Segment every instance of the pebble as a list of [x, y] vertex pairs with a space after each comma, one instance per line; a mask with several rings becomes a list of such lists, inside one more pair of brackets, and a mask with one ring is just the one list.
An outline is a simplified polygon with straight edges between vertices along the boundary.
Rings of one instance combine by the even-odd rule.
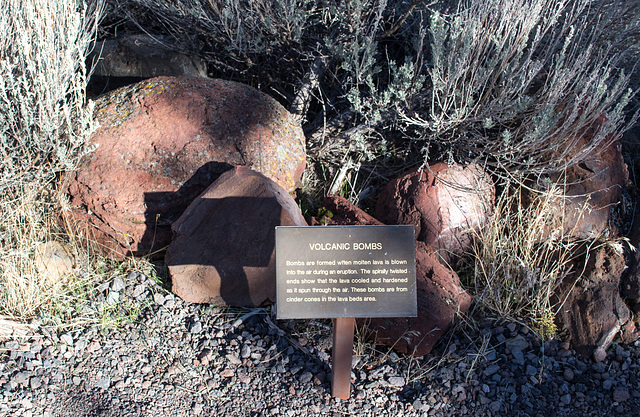
[[124, 280], [120, 277], [117, 277], [112, 281], [111, 286], [111, 290], [114, 292], [119, 292], [125, 288]]
[[311, 380], [313, 378], [313, 374], [310, 372], [305, 372], [300, 375], [299, 380], [302, 384], [308, 384]]
[[68, 346], [72, 346], [73, 344], [73, 338], [71, 334], [67, 333], [64, 334], [60, 336], [60, 341]]
[[106, 378], [100, 378], [95, 384], [96, 387], [104, 389], [104, 390], [108, 390], [110, 386], [110, 378], [108, 377], [104, 377]]
[[575, 375], [573, 370], [570, 368], [565, 368], [563, 373], [565, 380], [569, 381], [569, 382], [573, 381]]
[[486, 377], [493, 375], [501, 369], [501, 366], [497, 364], [495, 364], [488, 366], [483, 372]]
[[154, 292], [153, 299], [154, 301], [157, 305], [162, 306], [164, 303], [165, 298], [163, 294], [160, 292], [156, 292], [155, 294]]
[[397, 376], [391, 376], [393, 377], [389, 377], [388, 381], [391, 386], [397, 387], [401, 387], [405, 386], [405, 380], [403, 377]]
[[523, 352], [518, 348], [515, 348], [511, 350], [511, 354], [513, 355], [513, 362], [519, 365], [523, 365], [525, 364], [525, 360]]
[[599, 348], [596, 348], [593, 354], [593, 357], [596, 362], [601, 362], [605, 360], [607, 356], [606, 351], [601, 347], [597, 347]]
[[42, 385], [41, 379], [38, 377], [33, 377], [29, 380], [29, 384], [31, 389], [35, 390], [41, 387]]
[[194, 323], [193, 324], [190, 329], [190, 332], [193, 334], [199, 334], [202, 330], [202, 323], [198, 321]]
[[[515, 322], [492, 328], [492, 322], [478, 324], [480, 329], [448, 334], [448, 344], [421, 358], [364, 348], [358, 351], [352, 367], [352, 394], [348, 402], [331, 398], [331, 330], [303, 320], [287, 322], [268, 318], [268, 313], [257, 315], [238, 325], [231, 324], [247, 311], [222, 310], [209, 306], [184, 303], [143, 275], [135, 273], [111, 281], [104, 289], [105, 301], [110, 291], [119, 293], [119, 302], [142, 303], [139, 321], [116, 329], [104, 330], [90, 327], [68, 331], [57, 338], [55, 331], [46, 330], [23, 339], [3, 341], [0, 350], [0, 415], [95, 415], [97, 406], [105, 406], [114, 415], [223, 415], [324, 416], [403, 417], [484, 415], [491, 416], [615, 415], [624, 417], [636, 415], [640, 399], [640, 345], [613, 345], [600, 361], [579, 356], [565, 343], [538, 341], [530, 331]], [[489, 339], [481, 348], [482, 334]]]
[[613, 401], [620, 403], [622, 403], [628, 400], [629, 400], [630, 396], [629, 390], [625, 388], [618, 388], [614, 390], [613, 395]]

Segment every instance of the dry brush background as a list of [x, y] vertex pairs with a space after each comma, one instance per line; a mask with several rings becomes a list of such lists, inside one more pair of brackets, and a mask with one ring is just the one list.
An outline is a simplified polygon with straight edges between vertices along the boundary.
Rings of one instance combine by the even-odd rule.
[[[636, 124], [639, 105], [637, 65], [640, 47], [640, 2], [608, 0], [432, 0], [269, 0], [94, 0], [68, 2], [1, 0], [0, 85], [0, 315], [14, 330], [31, 321], [64, 327], [85, 323], [111, 324], [135, 318], [138, 305], [110, 307], [93, 300], [94, 288], [107, 279], [135, 268], [154, 273], [149, 259], [131, 259], [122, 264], [88, 255], [88, 243], [66, 230], [58, 214], [69, 207], [59, 185], [91, 146], [92, 107], [86, 91], [92, 63], [86, 60], [94, 42], [129, 32], [170, 37], [175, 48], [206, 60], [209, 76], [244, 82], [272, 96], [299, 117], [306, 135], [309, 164], [298, 200], [306, 215], [317, 215], [319, 198], [331, 190], [368, 209], [384, 182], [410, 168], [438, 161], [482, 164], [495, 177], [501, 190], [493, 222], [478, 235], [480, 244], [462, 269], [482, 311], [501, 317], [513, 317], [538, 326], [542, 334], [554, 331], [544, 327], [555, 312], [547, 294], [565, 272], [562, 268], [574, 244], [558, 237], [531, 245], [532, 237], [540, 235], [549, 200], [559, 189], [548, 179], [602, 147]], [[63, 279], [50, 279], [42, 262], [43, 244], [56, 240], [73, 261]], [[524, 209], [519, 190], [530, 183], [546, 183], [546, 190]], [[636, 171], [637, 132], [624, 143], [632, 180]], [[607, 116], [588, 143], [579, 140], [604, 112]]]

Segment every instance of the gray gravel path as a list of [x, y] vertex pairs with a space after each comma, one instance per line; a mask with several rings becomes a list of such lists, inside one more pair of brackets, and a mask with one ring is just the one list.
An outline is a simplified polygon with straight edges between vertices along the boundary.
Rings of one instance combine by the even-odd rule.
[[613, 345], [602, 362], [582, 358], [560, 342], [540, 343], [528, 329], [515, 323], [500, 325], [489, 321], [476, 326], [461, 326], [447, 336], [432, 354], [418, 359], [406, 357], [366, 343], [356, 343], [352, 377], [352, 399], [343, 401], [330, 397], [330, 371], [331, 333], [329, 321], [278, 321], [272, 318], [270, 309], [232, 310], [187, 304], [162, 289], [157, 283], [135, 272], [102, 287], [104, 299], [114, 304], [128, 299], [144, 306], [139, 320], [105, 332], [94, 326], [57, 335], [43, 328], [26, 338], [0, 342], [0, 415], [5, 416], [278, 416], [547, 416], [640, 416], [640, 345]]

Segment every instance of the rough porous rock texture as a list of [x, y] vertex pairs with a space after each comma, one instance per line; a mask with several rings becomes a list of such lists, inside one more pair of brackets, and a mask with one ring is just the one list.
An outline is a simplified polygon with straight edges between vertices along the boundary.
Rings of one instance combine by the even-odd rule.
[[617, 335], [623, 330], [623, 336], [630, 342], [635, 332], [634, 324], [628, 325], [631, 319], [630, 311], [620, 295], [620, 279], [625, 268], [625, 258], [621, 250], [609, 244], [605, 244], [590, 251], [585, 265], [577, 264], [574, 269], [578, 273], [584, 271], [579, 279], [575, 283], [575, 276], [567, 278], [558, 294], [560, 299], [565, 301], [556, 316], [556, 322], [561, 332], [565, 334], [573, 349], [586, 356], [590, 356], [606, 349]]
[[276, 101], [248, 86], [228, 81], [188, 78], [158, 77], [114, 91], [96, 102], [95, 116], [100, 125], [89, 141], [96, 148], [73, 175], [68, 188], [75, 210], [71, 217], [75, 224], [85, 228], [89, 239], [110, 255], [143, 254], [169, 245], [171, 236], [170, 225], [195, 198], [223, 172], [234, 166], [247, 166], [269, 177], [288, 191], [292, 191], [301, 177], [305, 164], [304, 136], [298, 122]]
[[323, 215], [318, 218], [312, 219], [312, 225], [382, 225], [382, 223], [361, 209], [350, 202], [344, 197], [333, 195], [328, 195], [322, 201], [322, 205], [325, 210]]
[[175, 237], [167, 250], [165, 259], [172, 279], [172, 291], [186, 301], [239, 307], [256, 306], [275, 302], [276, 273], [275, 262], [275, 226], [303, 226], [307, 225], [295, 201], [284, 189], [268, 178], [245, 167], [238, 167], [225, 173], [191, 204], [173, 225]]
[[493, 210], [495, 199], [495, 190], [492, 180], [479, 166], [474, 164], [464, 167], [457, 165], [452, 166], [442, 163], [438, 163], [422, 171], [413, 171], [405, 174], [389, 183], [380, 195], [377, 203], [375, 217], [386, 224], [413, 224], [416, 228], [417, 239], [432, 247], [440, 258], [448, 262], [456, 255], [463, 253], [470, 243], [469, 230], [485, 222]]
[[419, 240], [416, 244], [416, 270], [418, 315], [413, 318], [378, 318], [364, 320], [375, 339], [376, 343], [391, 347], [400, 352], [417, 356], [422, 356], [430, 353], [436, 343], [454, 322], [458, 314], [464, 314], [469, 308], [471, 299], [467, 292], [462, 288], [459, 278], [455, 272], [440, 263], [431, 249]]
[[[610, 145], [603, 149], [596, 149], [585, 157], [584, 161], [568, 168], [565, 172], [550, 176], [551, 182], [559, 184], [564, 196], [554, 201], [551, 205], [556, 208], [554, 219], [549, 225], [549, 231], [561, 229], [566, 238], [588, 239], [599, 238], [604, 232], [610, 236], [616, 236], [620, 230], [611, 215], [621, 209], [619, 205], [623, 196], [623, 191], [628, 181], [628, 171], [622, 155], [622, 146], [619, 140], [611, 137], [607, 139]], [[585, 147], [593, 134], [592, 130], [600, 127], [605, 120], [605, 116], [601, 116], [595, 123], [593, 127], [580, 138], [577, 148]]]

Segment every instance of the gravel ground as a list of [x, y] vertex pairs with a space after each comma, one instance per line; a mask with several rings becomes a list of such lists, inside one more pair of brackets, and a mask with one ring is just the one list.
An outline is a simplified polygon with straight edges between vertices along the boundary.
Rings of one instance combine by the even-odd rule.
[[421, 358], [406, 357], [372, 345], [357, 336], [352, 376], [353, 397], [346, 402], [330, 396], [331, 329], [329, 321], [276, 321], [269, 309], [233, 310], [188, 304], [168, 293], [154, 281], [136, 272], [102, 286], [104, 300], [113, 303], [128, 301], [143, 306], [139, 320], [105, 332], [94, 326], [58, 335], [43, 328], [26, 338], [0, 343], [0, 416], [185, 416], [212, 415], [259, 416], [546, 416], [640, 416], [640, 343], [630, 346], [613, 344], [603, 362], [582, 358], [559, 341], [541, 343], [528, 329], [515, 323], [499, 324], [488, 322], [475, 326], [459, 326], [431, 354]]

